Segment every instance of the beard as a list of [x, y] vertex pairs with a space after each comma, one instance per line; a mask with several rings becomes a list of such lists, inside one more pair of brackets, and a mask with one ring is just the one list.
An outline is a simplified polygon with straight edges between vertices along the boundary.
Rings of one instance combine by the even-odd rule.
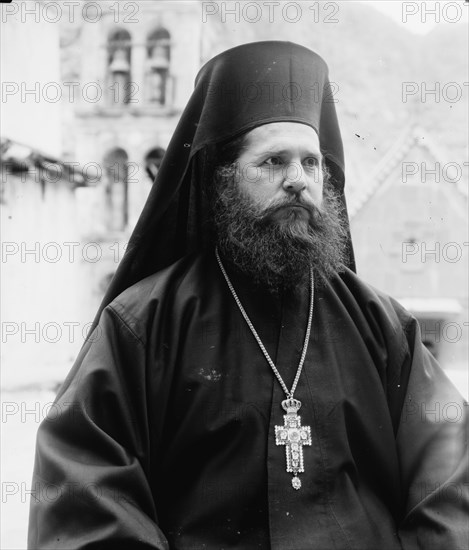
[[216, 169], [214, 181], [214, 199], [212, 205], [212, 221], [215, 242], [223, 258], [250, 278], [255, 284], [263, 287], [274, 293], [299, 288], [309, 280], [311, 267], [315, 273], [316, 284], [323, 283], [336, 273], [344, 270], [347, 251], [347, 231], [341, 219], [342, 208], [335, 191], [328, 183], [328, 176], [325, 172], [323, 200], [320, 208], [295, 195], [264, 208], [254, 203], [252, 199], [240, 190], [237, 181], [235, 167], [229, 166]]

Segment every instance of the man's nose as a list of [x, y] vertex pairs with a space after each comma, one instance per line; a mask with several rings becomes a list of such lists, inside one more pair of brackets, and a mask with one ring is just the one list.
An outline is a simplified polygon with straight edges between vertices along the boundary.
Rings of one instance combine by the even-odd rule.
[[306, 180], [305, 173], [304, 169], [302, 165], [297, 163], [291, 163], [284, 167], [284, 176], [283, 187], [286, 192], [297, 194], [304, 190], [306, 186]]

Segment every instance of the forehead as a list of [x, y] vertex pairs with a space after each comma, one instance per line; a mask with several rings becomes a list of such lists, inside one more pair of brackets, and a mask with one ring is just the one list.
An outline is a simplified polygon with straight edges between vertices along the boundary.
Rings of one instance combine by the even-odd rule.
[[263, 125], [256, 128], [247, 133], [245, 138], [243, 150], [247, 152], [257, 153], [266, 150], [291, 148], [305, 150], [310, 153], [319, 154], [320, 150], [319, 138], [315, 130], [311, 127], [305, 124], [293, 122], [276, 122]]

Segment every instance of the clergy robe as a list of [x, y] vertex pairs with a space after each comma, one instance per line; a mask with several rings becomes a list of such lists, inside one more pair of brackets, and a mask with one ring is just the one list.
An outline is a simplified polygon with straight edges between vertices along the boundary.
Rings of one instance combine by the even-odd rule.
[[[468, 470], [464, 427], [467, 405], [421, 343], [417, 323], [398, 303], [367, 285], [349, 270], [316, 289], [312, 330], [304, 367], [295, 395], [302, 402], [301, 425], [311, 427], [312, 446], [305, 446], [301, 490], [292, 489], [292, 474], [286, 472], [285, 447], [275, 445], [275, 425], [283, 425], [282, 390], [239, 311], [212, 253], [189, 256], [126, 290], [104, 310], [98, 326], [84, 347], [38, 434], [29, 534], [29, 548], [92, 549], [230, 549], [321, 550], [468, 549]], [[288, 387], [292, 384], [298, 366], [306, 330], [309, 295], [308, 287], [279, 297], [253, 287], [248, 280], [230, 270], [231, 280], [248, 314]]]

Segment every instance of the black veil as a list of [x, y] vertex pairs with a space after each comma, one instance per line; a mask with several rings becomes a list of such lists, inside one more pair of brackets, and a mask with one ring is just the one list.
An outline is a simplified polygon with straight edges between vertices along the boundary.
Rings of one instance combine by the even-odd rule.
[[[331, 183], [337, 191], [343, 207], [344, 223], [349, 225], [344, 194], [344, 159], [342, 141], [326, 64], [320, 56], [305, 47], [290, 42], [266, 41], [246, 44], [223, 52], [204, 65], [196, 77], [195, 88], [173, 135], [144, 208], [129, 241], [126, 252], [111, 282], [96, 316], [94, 326], [102, 311], [113, 299], [127, 288], [149, 275], [168, 266], [185, 255], [205, 246], [207, 238], [206, 222], [208, 213], [201, 189], [204, 176], [204, 154], [208, 146], [228, 140], [265, 123], [285, 121], [307, 124], [318, 133], [321, 150], [331, 177]], [[348, 267], [355, 271], [352, 244], [349, 235], [348, 246]]]

